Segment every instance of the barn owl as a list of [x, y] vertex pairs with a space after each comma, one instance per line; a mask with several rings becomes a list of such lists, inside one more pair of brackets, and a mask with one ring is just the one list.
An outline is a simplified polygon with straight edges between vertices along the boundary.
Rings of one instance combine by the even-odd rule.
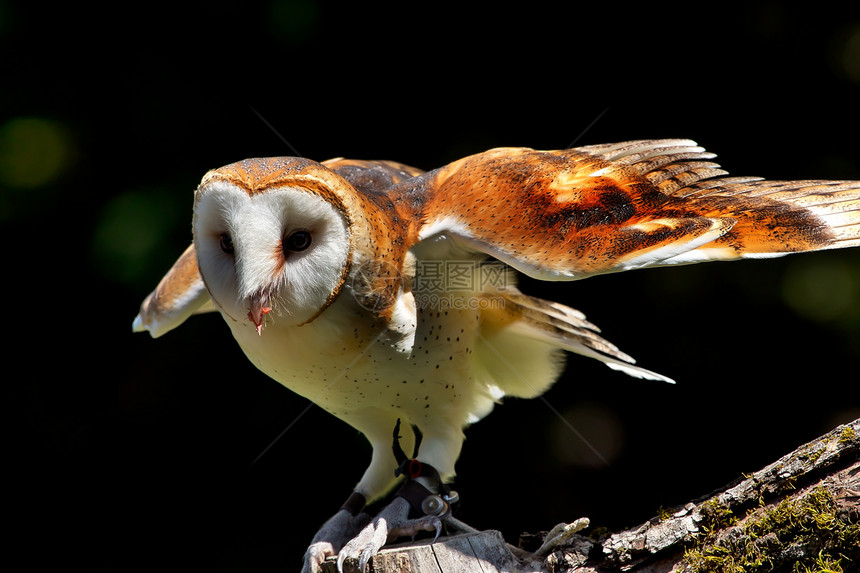
[[[591, 357], [634, 377], [670, 381], [665, 377], [636, 365], [631, 357], [600, 336], [583, 314], [564, 305], [526, 295], [515, 286], [517, 273], [548, 281], [565, 281], [638, 268], [771, 256], [860, 245], [860, 182], [816, 181], [783, 182], [728, 176], [705, 150], [690, 140], [646, 140], [545, 152], [522, 148], [493, 149], [426, 172], [395, 162], [336, 159], [320, 163], [293, 157], [247, 159], [206, 173], [195, 193], [192, 243], [144, 302], [132, 328], [159, 337], [198, 312], [219, 311], [247, 357], [261, 371], [363, 433], [372, 446], [371, 462], [342, 508], [322, 526], [305, 554], [304, 571], [317, 571], [328, 556], [359, 558], [362, 567], [392, 534], [436, 528], [449, 509], [422, 514], [421, 503], [445, 491], [461, 449], [464, 428], [485, 416], [503, 396], [538, 397], [562, 372], [564, 351]], [[402, 491], [373, 518], [363, 513], [364, 504], [387, 495], [405, 479]], [[416, 454], [406, 465], [392, 453], [393, 430], [402, 423], [401, 450]]]

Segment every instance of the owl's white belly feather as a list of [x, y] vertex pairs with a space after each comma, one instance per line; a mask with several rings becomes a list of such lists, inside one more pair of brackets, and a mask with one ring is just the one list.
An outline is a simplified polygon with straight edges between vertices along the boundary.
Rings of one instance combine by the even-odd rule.
[[[480, 335], [478, 329], [480, 316], [478, 310], [415, 310], [415, 306], [397, 310], [391, 323], [375, 322], [351, 300], [344, 300], [334, 304], [313, 322], [300, 326], [279, 326], [276, 318], [258, 335], [251, 321], [228, 321], [239, 344], [249, 359], [262, 371], [280, 383], [355, 427], [362, 426], [369, 410], [385, 410], [425, 429], [442, 424], [459, 429], [485, 415], [499, 396], [480, 381], [480, 368], [476, 371], [473, 353]], [[401, 304], [409, 304], [412, 298], [400, 296]]]

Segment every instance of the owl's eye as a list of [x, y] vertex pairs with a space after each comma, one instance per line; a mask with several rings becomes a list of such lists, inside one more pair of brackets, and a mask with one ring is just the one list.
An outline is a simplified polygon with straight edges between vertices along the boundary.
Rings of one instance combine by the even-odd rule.
[[222, 251], [229, 255], [234, 255], [234, 246], [231, 238], [229, 234], [223, 233], [220, 236], [219, 244]]
[[298, 252], [306, 250], [311, 245], [311, 232], [300, 230], [292, 233], [285, 238], [283, 242], [283, 249], [285, 253], [292, 252]]

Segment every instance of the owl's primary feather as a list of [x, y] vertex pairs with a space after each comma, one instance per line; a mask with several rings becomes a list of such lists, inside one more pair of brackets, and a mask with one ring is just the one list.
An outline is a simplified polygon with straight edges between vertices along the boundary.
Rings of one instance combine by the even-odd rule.
[[[534, 397], [546, 390], [561, 373], [564, 350], [591, 357], [636, 377], [669, 380], [635, 365], [632, 358], [601, 337], [597, 328], [575, 309], [520, 293], [512, 269], [543, 280], [568, 280], [645, 267], [776, 255], [860, 245], [860, 183], [821, 181], [781, 182], [728, 177], [708, 153], [689, 140], [650, 140], [549, 151], [516, 148], [494, 149], [427, 172], [394, 162], [338, 159], [321, 163], [299, 158], [248, 159], [207, 173], [195, 195], [194, 242], [144, 303], [133, 327], [159, 337], [196, 312], [218, 309], [249, 359], [265, 373], [360, 430], [373, 446], [372, 461], [354, 491], [370, 501], [393, 487], [395, 463], [391, 451], [391, 432], [399, 418], [424, 433], [417, 459], [437, 469], [443, 479], [451, 477], [462, 444], [464, 427], [486, 415], [503, 395]], [[403, 504], [395, 500], [378, 520], [362, 531], [350, 511], [340, 510], [321, 530], [307, 552], [306, 569], [315, 571], [326, 554], [371, 555], [386, 539], [379, 531], [404, 524]], [[404, 449], [412, 448], [412, 436], [405, 436]]]

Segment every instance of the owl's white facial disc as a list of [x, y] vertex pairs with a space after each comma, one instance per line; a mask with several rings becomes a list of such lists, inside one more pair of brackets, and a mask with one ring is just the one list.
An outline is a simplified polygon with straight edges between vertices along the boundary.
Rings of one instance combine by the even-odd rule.
[[264, 321], [280, 324], [298, 325], [313, 319], [328, 304], [341, 288], [350, 256], [349, 223], [335, 205], [316, 194], [298, 187], [279, 187], [250, 195], [244, 190], [226, 181], [214, 181], [199, 190], [195, 207], [194, 236], [200, 271], [212, 298], [223, 313], [243, 327], [261, 329]]

